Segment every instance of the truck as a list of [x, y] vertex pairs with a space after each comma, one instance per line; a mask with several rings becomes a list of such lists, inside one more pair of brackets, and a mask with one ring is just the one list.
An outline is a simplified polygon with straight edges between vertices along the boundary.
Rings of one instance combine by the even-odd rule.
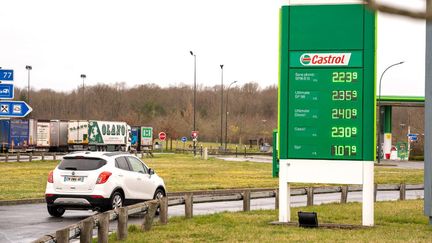
[[131, 127], [125, 122], [112, 121], [82, 120], [74, 120], [68, 122], [68, 147], [69, 151], [89, 150], [94, 151], [129, 151], [131, 146]]
[[3, 154], [3, 152], [7, 152], [9, 146], [10, 128], [10, 120], [0, 120], [0, 150]]
[[154, 149], [153, 148], [153, 128], [148, 126], [142, 126], [140, 130], [140, 141], [141, 151], [150, 150]]
[[131, 128], [126, 122], [108, 121], [101, 121], [89, 120], [88, 127], [88, 133], [89, 149], [93, 151], [130, 151], [131, 145]]
[[141, 141], [140, 137], [141, 131], [140, 127], [134, 126], [132, 126], [131, 129], [131, 150], [136, 151], [140, 151], [141, 149], [141, 145], [140, 147]]
[[29, 145], [32, 149], [34, 151], [49, 151], [50, 147], [50, 121], [48, 120], [40, 120], [30, 119], [29, 122]]
[[50, 123], [50, 151], [55, 152], [66, 152], [68, 148], [68, 123], [67, 121], [55, 120], [51, 120]]
[[86, 120], [71, 120], [68, 122], [67, 131], [67, 138], [68, 150], [71, 151], [77, 151], [88, 150], [88, 143], [89, 145], [88, 136], [88, 123], [90, 123]]
[[26, 152], [29, 148], [29, 120], [21, 119], [13, 119], [9, 120], [0, 120], [0, 146], [1, 144], [0, 150], [3, 152]]

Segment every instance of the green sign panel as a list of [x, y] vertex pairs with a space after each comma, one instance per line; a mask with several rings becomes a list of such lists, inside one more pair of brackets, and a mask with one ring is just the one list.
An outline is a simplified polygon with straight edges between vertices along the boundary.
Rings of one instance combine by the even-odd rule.
[[144, 138], [152, 139], [153, 135], [153, 131], [152, 127], [142, 127], [141, 135], [143, 139]]
[[281, 10], [281, 33], [279, 113], [280, 150], [279, 155], [281, 159], [315, 159], [338, 160], [374, 160], [375, 98], [375, 69], [374, 65], [375, 57], [375, 15], [361, 5], [350, 4], [342, 5], [285, 6]]

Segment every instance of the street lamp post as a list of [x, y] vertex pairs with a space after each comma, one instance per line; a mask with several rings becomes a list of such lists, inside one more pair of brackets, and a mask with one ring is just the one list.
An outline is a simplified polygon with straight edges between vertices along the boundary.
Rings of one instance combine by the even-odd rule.
[[377, 151], [378, 157], [377, 162], [380, 163], [381, 149], [381, 130], [382, 126], [381, 113], [381, 89], [382, 79], [387, 70], [397, 65], [403, 64], [404, 62], [405, 61], [400, 61], [402, 62], [395, 63], [387, 67], [383, 72], [380, 77], [379, 86], [378, 106], [378, 118], [379, 122], [378, 135], [378, 153]]
[[[196, 131], [196, 54], [194, 54], [191, 50], [190, 53], [194, 58], [194, 87], [193, 104], [193, 131]], [[193, 144], [194, 156], [196, 156], [196, 138], [193, 138]]]
[[221, 147], [222, 149], [223, 145], [223, 93], [224, 89], [223, 84], [223, 66], [225, 65], [220, 65], [221, 69], [221, 112], [220, 110], [221, 117], [220, 132], [220, 136], [221, 142], [220, 140]]
[[84, 119], [84, 113], [85, 115], [84, 111], [85, 103], [84, 104], [85, 98], [85, 87], [84, 85], [86, 76], [85, 74], [81, 74], [80, 77], [81, 77], [83, 82], [82, 85], [82, 96], [81, 101], [82, 99], [81, 115], [81, 119]]
[[25, 66], [27, 67], [25, 67], [28, 72], [28, 80], [27, 95], [27, 102], [30, 106], [30, 71], [32, 70], [32, 66], [28, 65]]
[[227, 141], [228, 124], [228, 116], [229, 112], [228, 110], [229, 96], [229, 92], [231, 85], [235, 84], [236, 82], [237, 84], [237, 81], [233, 81], [228, 87], [227, 89], [226, 100], [226, 117], [225, 122], [226, 120], [225, 127], [225, 153], [227, 150], [227, 142], [228, 140]]

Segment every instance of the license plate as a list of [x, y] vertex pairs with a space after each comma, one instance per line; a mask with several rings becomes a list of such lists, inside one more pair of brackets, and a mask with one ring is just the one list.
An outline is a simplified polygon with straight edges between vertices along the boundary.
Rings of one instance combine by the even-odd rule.
[[84, 181], [84, 177], [80, 176], [65, 176], [64, 181], [67, 182], [82, 182]]

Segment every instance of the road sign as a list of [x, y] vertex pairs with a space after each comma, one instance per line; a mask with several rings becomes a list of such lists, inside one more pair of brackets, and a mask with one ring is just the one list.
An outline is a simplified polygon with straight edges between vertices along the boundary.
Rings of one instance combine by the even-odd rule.
[[0, 84], [0, 99], [13, 99], [14, 97], [14, 88], [13, 84], [8, 84], [2, 83], [4, 84]]
[[184, 144], [187, 140], [187, 137], [182, 137], [181, 140]]
[[161, 141], [165, 141], [166, 139], [166, 133], [164, 132], [160, 132], [159, 134], [159, 138]]
[[410, 141], [417, 141], [418, 139], [418, 134], [409, 134], [407, 135]]
[[0, 81], [13, 81], [14, 78], [13, 75], [14, 74], [13, 70], [1, 69], [0, 70]]
[[24, 117], [28, 115], [32, 110], [32, 109], [26, 102], [22, 101], [0, 101], [0, 117]]
[[192, 131], [191, 136], [193, 139], [199, 138], [198, 137], [199, 132], [197, 131]]

